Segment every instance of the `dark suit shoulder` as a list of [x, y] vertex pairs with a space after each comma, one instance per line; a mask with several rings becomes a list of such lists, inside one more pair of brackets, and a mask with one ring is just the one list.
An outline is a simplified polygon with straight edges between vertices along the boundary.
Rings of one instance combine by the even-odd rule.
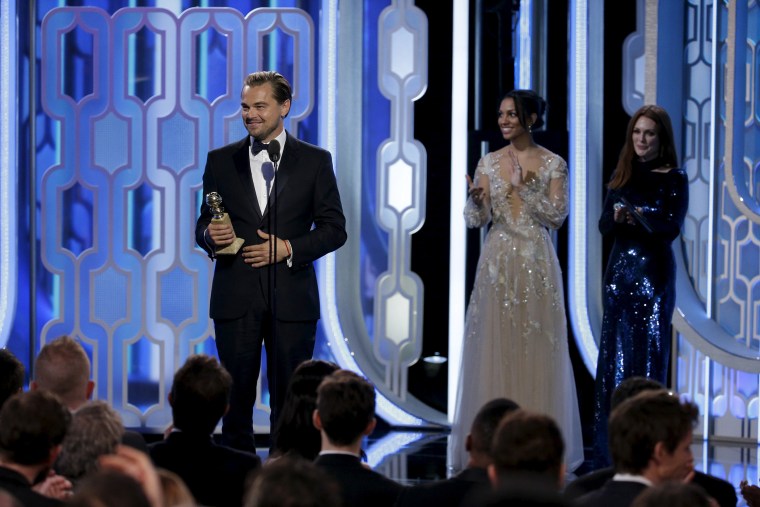
[[702, 472], [696, 471], [692, 483], [699, 486], [710, 496], [716, 500], [721, 507], [735, 507], [738, 500], [736, 490], [733, 485], [729, 482], [714, 476]]
[[614, 505], [616, 507], [627, 507], [631, 505], [636, 497], [648, 487], [644, 483], [632, 481], [616, 481], [610, 480], [600, 489], [593, 491], [582, 496], [575, 501], [576, 507], [605, 507]]
[[242, 149], [247, 149], [249, 144], [249, 140], [248, 136], [241, 139], [217, 148], [212, 149], [208, 151], [209, 156], [218, 154], [222, 154], [233, 153], [238, 151]]
[[610, 467], [594, 471], [577, 478], [568, 484], [564, 491], [564, 497], [569, 500], [573, 500], [593, 491], [600, 489], [604, 484], [614, 476], [614, 469]]
[[317, 145], [315, 145], [299, 139], [292, 135], [288, 131], [286, 139], [286, 149], [292, 149], [309, 151], [320, 152], [324, 154], [329, 154], [329, 151]]

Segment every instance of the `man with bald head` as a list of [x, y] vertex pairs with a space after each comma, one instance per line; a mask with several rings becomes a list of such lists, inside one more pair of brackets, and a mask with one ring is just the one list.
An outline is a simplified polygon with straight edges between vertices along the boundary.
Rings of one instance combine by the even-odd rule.
[[[67, 336], [62, 336], [43, 346], [35, 360], [33, 373], [34, 377], [30, 384], [30, 388], [33, 392], [38, 390], [53, 393], [73, 413], [88, 403], [92, 396], [96, 384], [90, 379], [91, 369], [89, 357], [80, 343], [76, 340]], [[122, 436], [122, 443], [139, 450], [148, 453], [147, 445], [143, 436], [135, 431], [125, 430]]]
[[32, 390], [41, 390], [53, 393], [72, 411], [77, 410], [91, 398], [94, 388], [94, 383], [90, 378], [90, 361], [83, 347], [75, 340], [67, 336], [63, 336], [50, 342], [42, 347], [35, 361], [34, 368], [34, 377], [30, 386]]

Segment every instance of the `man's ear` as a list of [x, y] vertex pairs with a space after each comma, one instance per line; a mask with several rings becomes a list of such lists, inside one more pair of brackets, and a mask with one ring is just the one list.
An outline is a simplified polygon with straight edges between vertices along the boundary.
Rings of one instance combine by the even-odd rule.
[[488, 475], [492, 488], [492, 489], [496, 489], [498, 486], [498, 474], [497, 472], [494, 464], [489, 464], [487, 468]]
[[466, 451], [469, 453], [473, 452], [472, 451], [472, 434], [468, 434], [466, 438], [465, 447]]
[[564, 487], [565, 476], [566, 472], [566, 464], [563, 462], [559, 468], [558, 481], [559, 490], [562, 491]]
[[[173, 406], [173, 397], [172, 392], [171, 390], [167, 396], [167, 399], [170, 406]], [[228, 407], [229, 409], [229, 405], [228, 403]], [[225, 413], [226, 415], [226, 410]]]
[[35, 379], [30, 382], [30, 391], [35, 391], [39, 390], [39, 387]]
[[323, 430], [323, 426], [321, 420], [321, 418], [317, 409], [316, 408], [313, 412], [312, 417], [312, 421], [314, 426], [317, 430], [321, 431]]
[[664, 443], [660, 441], [655, 444], [652, 455], [653, 456], [649, 459], [652, 460], [657, 464], [661, 463], [666, 456], [670, 454], [667, 450]]
[[95, 385], [94, 381], [90, 380], [88, 380], [86, 392], [86, 398], [91, 401]]
[[372, 419], [367, 425], [362, 433], [363, 437], [371, 434], [374, 430], [376, 426], [377, 420], [373, 417]]

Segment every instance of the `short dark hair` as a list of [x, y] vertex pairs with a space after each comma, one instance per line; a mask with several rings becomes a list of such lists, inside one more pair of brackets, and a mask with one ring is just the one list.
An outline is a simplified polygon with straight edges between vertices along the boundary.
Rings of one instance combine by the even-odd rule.
[[345, 370], [339, 370], [325, 377], [318, 389], [317, 402], [317, 408], [323, 429], [330, 441], [338, 445], [349, 445], [356, 441], [374, 418], [375, 404], [375, 390], [372, 384], [362, 377], [351, 371]]
[[124, 473], [108, 469], [101, 469], [87, 475], [77, 486], [74, 496], [66, 502], [66, 506], [81, 507], [152, 507], [141, 484], [134, 478]]
[[694, 484], [677, 481], [669, 481], [646, 488], [641, 494], [639, 494], [631, 505], [631, 507], [657, 507], [665, 505], [669, 507], [708, 507], [711, 505], [709, 495], [699, 486]]
[[21, 391], [23, 385], [25, 369], [23, 364], [9, 349], [3, 348], [0, 351], [0, 408], [4, 404], [7, 399]]
[[[517, 115], [519, 122], [526, 130], [529, 126], [534, 129], [540, 128], [544, 123], [543, 117], [546, 107], [546, 101], [533, 90], [517, 89], [506, 93], [502, 98], [502, 101], [507, 98], [512, 98], [514, 102]], [[532, 114], [536, 114], [536, 120], [531, 124], [528, 119]]]
[[286, 101], [292, 101], [292, 88], [286, 77], [275, 71], [258, 71], [247, 75], [244, 82], [244, 86], [254, 87], [269, 83], [271, 84], [275, 100], [281, 105]]
[[488, 402], [477, 412], [470, 429], [472, 451], [477, 451], [492, 457], [491, 447], [494, 435], [501, 420], [508, 414], [520, 408], [516, 402], [506, 398], [497, 398]]
[[278, 460], [257, 472], [244, 502], [244, 507], [332, 507], [341, 505], [341, 498], [338, 486], [332, 477], [312, 462], [301, 459], [293, 459], [285, 457]]
[[11, 462], [23, 465], [39, 465], [49, 459], [51, 450], [62, 443], [70, 423], [71, 415], [69, 411], [53, 394], [43, 391], [33, 391], [18, 394], [7, 400], [0, 411], [0, 456]]
[[214, 357], [203, 354], [190, 356], [179, 370], [175, 373], [170, 394], [174, 427], [186, 432], [206, 434], [212, 433], [217, 424], [227, 409], [232, 385], [232, 378], [225, 368]]
[[672, 453], [683, 439], [689, 435], [698, 417], [698, 406], [688, 401], [681, 401], [678, 397], [663, 390], [649, 390], [640, 393], [624, 401], [612, 411], [609, 421], [609, 443], [613, 462], [617, 472], [639, 474], [647, 467], [657, 443], [662, 442], [668, 452]]
[[650, 378], [639, 376], [633, 376], [622, 380], [612, 393], [610, 410], [614, 409], [624, 401], [644, 391], [663, 390], [666, 388], [660, 382]]
[[559, 475], [562, 465], [564, 450], [564, 442], [558, 425], [550, 416], [518, 409], [505, 416], [499, 424], [492, 445], [493, 464], [501, 477], [513, 473], [529, 473], [549, 477], [556, 483], [559, 479]]
[[316, 408], [317, 389], [324, 378], [339, 369], [338, 364], [318, 359], [311, 359], [301, 363], [295, 370], [291, 376], [285, 396], [283, 407], [275, 427], [274, 453], [279, 454], [293, 453], [310, 460], [315, 459], [320, 452], [321, 444], [321, 434], [313, 425], [313, 413]]

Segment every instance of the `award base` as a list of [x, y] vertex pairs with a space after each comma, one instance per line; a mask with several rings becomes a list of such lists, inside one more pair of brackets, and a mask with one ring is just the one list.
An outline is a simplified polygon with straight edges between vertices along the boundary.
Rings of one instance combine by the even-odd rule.
[[[240, 249], [243, 245], [245, 240], [239, 237], [236, 237], [232, 244], [226, 246], [215, 250], [215, 255], [233, 255], [237, 254]], [[231, 224], [228, 213], [223, 213], [222, 218], [212, 218], [211, 222], [218, 224]]]

